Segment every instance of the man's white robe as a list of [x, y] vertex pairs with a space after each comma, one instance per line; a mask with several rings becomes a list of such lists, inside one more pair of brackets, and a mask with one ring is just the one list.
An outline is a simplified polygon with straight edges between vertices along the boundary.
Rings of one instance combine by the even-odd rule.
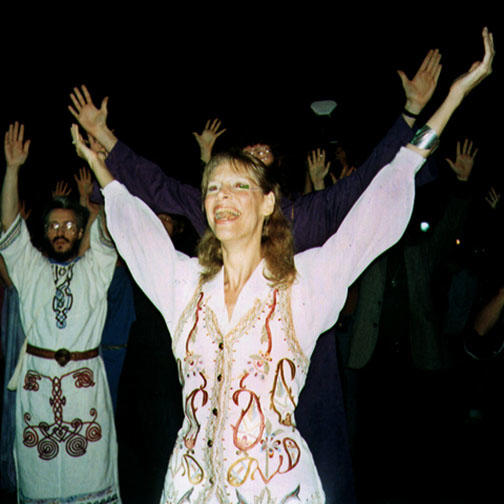
[[[113, 412], [102, 357], [68, 362], [64, 367], [54, 360], [27, 354], [23, 357], [17, 390], [15, 454], [19, 499], [23, 503], [120, 503], [117, 467], [117, 446]], [[19, 216], [0, 239], [0, 251], [4, 257], [11, 278], [19, 293], [21, 320], [29, 344], [45, 349], [54, 350], [85, 351], [99, 347], [107, 310], [106, 294], [113, 274], [117, 256], [112, 242], [105, 237], [97, 218], [91, 229], [91, 246], [84, 256], [65, 264], [52, 262], [42, 255], [32, 244], [24, 221]]]

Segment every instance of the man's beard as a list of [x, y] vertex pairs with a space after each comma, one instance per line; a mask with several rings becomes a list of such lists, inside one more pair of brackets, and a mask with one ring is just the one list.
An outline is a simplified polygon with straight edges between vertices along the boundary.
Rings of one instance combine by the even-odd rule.
[[63, 252], [59, 252], [54, 249], [53, 242], [59, 239], [63, 239], [70, 243], [70, 240], [64, 237], [60, 237], [54, 238], [52, 243], [46, 235], [44, 246], [46, 254], [49, 258], [57, 262], [63, 263], [68, 261], [74, 258], [78, 255], [79, 248], [81, 240], [76, 239], [73, 243], [71, 247], [67, 250]]

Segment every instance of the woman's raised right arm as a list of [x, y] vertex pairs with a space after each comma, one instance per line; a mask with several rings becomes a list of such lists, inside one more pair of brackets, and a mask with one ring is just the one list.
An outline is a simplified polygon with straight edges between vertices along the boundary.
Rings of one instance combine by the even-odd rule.
[[144, 202], [131, 195], [124, 186], [117, 182], [107, 168], [103, 158], [85, 145], [79, 134], [77, 125], [72, 125], [72, 136], [78, 155], [85, 159], [94, 173], [105, 195], [105, 208], [108, 229], [120, 254], [126, 262], [135, 280], [149, 298], [162, 313], [169, 327], [173, 331], [179, 311], [183, 309], [186, 297], [190, 296], [198, 280], [198, 272], [197, 261], [177, 252], [174, 248], [169, 236], [158, 218]]

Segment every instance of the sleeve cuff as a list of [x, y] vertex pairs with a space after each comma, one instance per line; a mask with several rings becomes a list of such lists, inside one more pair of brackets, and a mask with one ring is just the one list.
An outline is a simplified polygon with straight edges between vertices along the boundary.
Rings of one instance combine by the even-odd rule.
[[109, 153], [105, 161], [108, 169], [112, 171], [114, 170], [114, 168], [122, 163], [128, 152], [128, 147], [124, 143], [119, 140], [118, 139], [113, 148]]
[[122, 192], [124, 192], [125, 188], [119, 181], [115, 180], [107, 184], [104, 189], [103, 187], [101, 190], [102, 195], [106, 198], [111, 198], [118, 194]]
[[1, 233], [0, 240], [0, 251], [4, 250], [7, 248], [17, 239], [21, 232], [22, 219], [19, 213], [9, 228], [3, 233]]

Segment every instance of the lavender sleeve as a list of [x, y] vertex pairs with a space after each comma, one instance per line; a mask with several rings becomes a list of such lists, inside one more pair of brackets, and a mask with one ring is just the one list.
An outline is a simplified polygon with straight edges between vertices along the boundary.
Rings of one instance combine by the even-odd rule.
[[[324, 190], [311, 193], [300, 197], [293, 201], [283, 200], [282, 207], [284, 213], [292, 223], [296, 252], [322, 245], [339, 227], [341, 223], [354, 204], [375, 176], [382, 168], [393, 160], [399, 149], [410, 141], [414, 132], [400, 116], [382, 140], [375, 148], [367, 160], [352, 174]], [[418, 174], [415, 180], [417, 187], [435, 179], [437, 175], [435, 165], [430, 159]]]

